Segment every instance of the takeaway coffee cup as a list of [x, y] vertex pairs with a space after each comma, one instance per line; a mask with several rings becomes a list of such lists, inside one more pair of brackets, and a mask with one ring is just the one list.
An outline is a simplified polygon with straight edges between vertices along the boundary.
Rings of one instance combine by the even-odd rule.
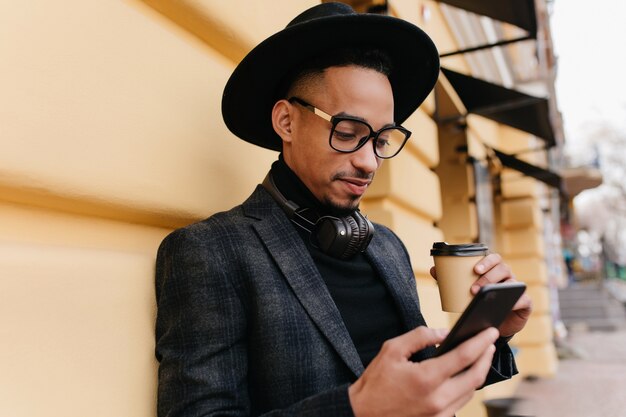
[[488, 253], [488, 249], [486, 245], [480, 243], [462, 244], [457, 244], [451, 245], [445, 242], [435, 242], [430, 252], [433, 257], [436, 270], [437, 281], [439, 289], [441, 302], [443, 311], [461, 313], [469, 303], [473, 297], [470, 291], [472, 284], [478, 279], [478, 275], [474, 271], [474, 266]]

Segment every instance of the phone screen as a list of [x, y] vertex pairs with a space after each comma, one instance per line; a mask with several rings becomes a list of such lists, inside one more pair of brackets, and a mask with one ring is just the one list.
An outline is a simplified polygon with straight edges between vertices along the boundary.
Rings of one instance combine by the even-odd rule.
[[485, 285], [475, 296], [455, 324], [446, 338], [436, 350], [436, 356], [441, 355], [453, 349], [458, 345], [489, 327], [499, 327], [512, 309], [517, 301], [525, 291], [526, 285], [520, 282], [504, 283]]

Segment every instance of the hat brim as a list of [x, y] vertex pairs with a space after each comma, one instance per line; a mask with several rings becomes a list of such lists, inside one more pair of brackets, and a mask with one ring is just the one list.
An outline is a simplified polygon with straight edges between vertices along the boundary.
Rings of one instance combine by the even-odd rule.
[[365, 45], [386, 51], [392, 62], [392, 72], [389, 78], [394, 97], [395, 122], [399, 124], [404, 122], [422, 103], [435, 85], [439, 72], [439, 54], [431, 39], [418, 27], [406, 21], [388, 16], [369, 14], [353, 14], [315, 19], [288, 27], [265, 40], [253, 49], [239, 64], [226, 84], [222, 100], [222, 112], [224, 121], [231, 132], [247, 142], [269, 149], [278, 151], [282, 150], [282, 141], [272, 128], [271, 112], [276, 100], [275, 94], [282, 80], [295, 67], [305, 60], [332, 48]]

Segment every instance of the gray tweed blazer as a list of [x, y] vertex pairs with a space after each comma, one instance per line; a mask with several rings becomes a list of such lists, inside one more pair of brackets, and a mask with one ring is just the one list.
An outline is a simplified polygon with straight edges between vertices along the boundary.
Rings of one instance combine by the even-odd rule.
[[[175, 231], [162, 242], [157, 256], [156, 277], [157, 316], [156, 323], [156, 355], [159, 362], [158, 413], [159, 417], [234, 416], [353, 416], [346, 388], [363, 373], [363, 365], [340, 315], [302, 239], [284, 213], [260, 185], [243, 204], [200, 222]], [[407, 330], [425, 324], [421, 313], [412, 270], [406, 249], [396, 235], [382, 225], [376, 225], [376, 234], [366, 251], [366, 255], [388, 288]], [[418, 353], [415, 359], [420, 360], [433, 355], [431, 348]]]

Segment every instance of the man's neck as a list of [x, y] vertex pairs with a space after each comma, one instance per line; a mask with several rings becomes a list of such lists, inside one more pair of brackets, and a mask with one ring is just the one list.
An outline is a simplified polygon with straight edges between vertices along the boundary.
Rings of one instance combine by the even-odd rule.
[[272, 177], [277, 187], [280, 191], [287, 199], [292, 201], [302, 208], [308, 208], [314, 211], [318, 216], [327, 215], [333, 215], [338, 216], [345, 213], [340, 213], [335, 209], [319, 201], [311, 191], [306, 186], [302, 180], [297, 175], [287, 164], [281, 154], [276, 162], [274, 162], [271, 169]]

